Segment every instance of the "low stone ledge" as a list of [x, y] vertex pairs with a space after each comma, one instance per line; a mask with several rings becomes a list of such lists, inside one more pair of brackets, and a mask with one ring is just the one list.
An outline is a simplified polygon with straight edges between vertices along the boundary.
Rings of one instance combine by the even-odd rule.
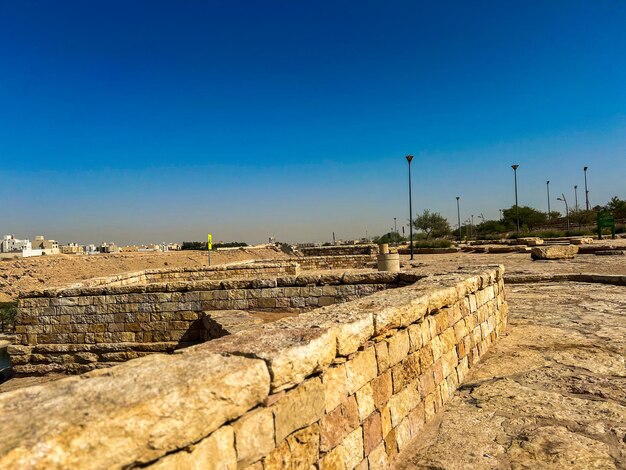
[[614, 275], [587, 273], [573, 273], [569, 274], [510, 274], [505, 276], [506, 284], [518, 284], [544, 282], [570, 282], [597, 283], [622, 286], [626, 284], [626, 276], [622, 275]]
[[0, 395], [0, 428], [2, 432], [0, 443], [0, 468], [92, 468], [129, 467], [148, 463], [169, 453], [200, 441], [228, 421], [240, 416], [263, 401], [269, 393], [269, 373], [263, 361], [242, 357], [214, 355], [203, 351], [172, 356], [151, 356], [131, 361], [108, 370], [93, 371], [82, 376], [63, 379], [49, 384], [21, 389]]

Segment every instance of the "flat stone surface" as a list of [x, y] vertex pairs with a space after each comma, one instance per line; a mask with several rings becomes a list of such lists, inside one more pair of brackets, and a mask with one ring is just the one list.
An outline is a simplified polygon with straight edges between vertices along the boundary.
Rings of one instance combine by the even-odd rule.
[[426, 426], [395, 460], [396, 469], [521, 468], [566, 468], [570, 469], [607, 468], [626, 468], [626, 315], [626, 287], [565, 282], [558, 283], [512, 285], [507, 287], [507, 297], [510, 307], [508, 330], [472, 372], [436, 421]]
[[535, 260], [556, 260], [574, 258], [578, 252], [578, 246], [574, 245], [554, 245], [550, 246], [544, 246], [531, 248], [531, 258]]
[[217, 339], [191, 348], [199, 351], [259, 358], [266, 362], [271, 376], [271, 393], [290, 388], [299, 384], [312, 373], [324, 371], [336, 356], [336, 338], [332, 330], [325, 328], [289, 328], [285, 327], [264, 331], [260, 328], [242, 331], [236, 334]]
[[146, 463], [201, 440], [226, 422], [242, 414], [265, 399], [269, 391], [269, 374], [263, 361], [239, 357], [226, 357], [204, 353], [177, 355], [154, 355], [125, 363], [113, 369], [96, 371], [41, 386], [30, 387], [0, 395], [0, 426], [2, 433], [0, 444], [0, 468], [106, 468], [114, 461], [121, 466]]

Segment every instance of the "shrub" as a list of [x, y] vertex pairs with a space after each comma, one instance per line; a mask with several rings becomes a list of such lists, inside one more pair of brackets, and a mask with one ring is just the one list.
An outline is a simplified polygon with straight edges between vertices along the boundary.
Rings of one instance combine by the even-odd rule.
[[452, 242], [450, 240], [442, 239], [437, 239], [433, 240], [428, 240], [413, 242], [413, 248], [448, 248], [452, 246]]
[[0, 331], [13, 331], [15, 328], [15, 324], [17, 313], [17, 302], [0, 302]]

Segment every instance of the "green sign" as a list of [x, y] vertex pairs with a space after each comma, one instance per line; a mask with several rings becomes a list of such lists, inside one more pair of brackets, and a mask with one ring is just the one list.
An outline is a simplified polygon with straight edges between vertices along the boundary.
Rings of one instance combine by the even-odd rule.
[[611, 228], [612, 235], [612, 239], [616, 239], [615, 230], [615, 222], [613, 214], [603, 211], [602, 212], [598, 212], [597, 217], [598, 237], [601, 241], [602, 237], [602, 232], [603, 228]]

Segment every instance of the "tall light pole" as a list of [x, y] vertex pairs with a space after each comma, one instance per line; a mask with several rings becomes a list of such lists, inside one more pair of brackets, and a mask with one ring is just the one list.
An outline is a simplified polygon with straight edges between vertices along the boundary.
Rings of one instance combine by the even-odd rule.
[[567, 227], [568, 233], [570, 230], [570, 220], [568, 204], [566, 198], [564, 194], [562, 192], [562, 198], [557, 198], [557, 200], [563, 201], [565, 205], [566, 209], [567, 223]]
[[406, 159], [408, 163], [409, 195], [409, 209], [410, 215], [409, 219], [410, 241], [410, 259], [413, 260], [414, 256], [413, 240], [412, 238], [413, 234], [412, 213], [412, 204], [411, 181], [411, 163], [413, 159], [413, 155], [406, 155]]
[[589, 193], [587, 185], [587, 172], [588, 168], [586, 165], [584, 168], [585, 192], [586, 208], [587, 212], [588, 211], [590, 210], [589, 199], [588, 195]]
[[474, 216], [472, 213], [471, 217], [470, 234], [471, 234], [470, 237], [473, 238], [474, 236]]
[[397, 218], [395, 216], [394, 219], [394, 233], [397, 233], [397, 226], [396, 222]]
[[500, 217], [499, 221], [500, 220], [501, 222], [503, 218], [502, 215], [502, 209], [499, 209]]
[[575, 210], [578, 211], [578, 203], [577, 190], [578, 186], [576, 185], [574, 186], [575, 194]]
[[462, 240], [462, 236], [461, 232], [462, 230], [461, 226], [460, 209], [460, 196], [456, 196], [457, 206], [458, 225], [459, 231], [459, 242], [460, 244]]
[[549, 186], [550, 182], [549, 179], [546, 183], [547, 187], [547, 195], [548, 213], [548, 219], [549, 221], [551, 217], [550, 215], [551, 211], [550, 202], [550, 197]]
[[517, 170], [519, 166], [518, 164], [514, 164], [511, 166], [514, 171], [515, 189], [515, 196], [516, 218], [516, 230], [519, 235], [520, 230], [519, 211], [518, 200], [517, 179]]

